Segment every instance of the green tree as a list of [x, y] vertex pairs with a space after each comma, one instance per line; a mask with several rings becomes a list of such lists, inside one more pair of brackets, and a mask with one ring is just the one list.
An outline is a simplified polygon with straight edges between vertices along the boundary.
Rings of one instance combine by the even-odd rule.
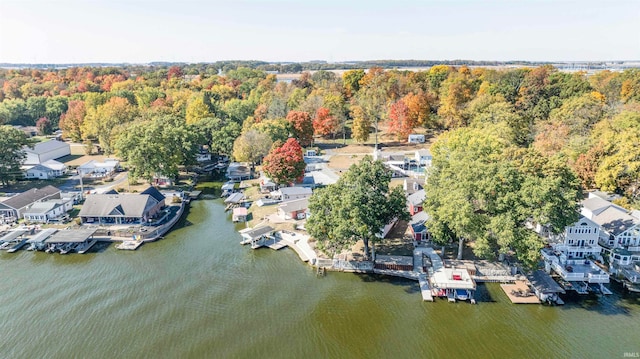
[[114, 144], [117, 155], [126, 162], [130, 169], [131, 179], [142, 178], [150, 183], [156, 175], [166, 176], [170, 178], [177, 178], [180, 166], [193, 164], [199, 145], [202, 141], [201, 137], [180, 119], [173, 116], [162, 116], [149, 121], [130, 124], [118, 137]]
[[513, 250], [525, 266], [534, 264], [544, 243], [539, 236], [524, 226], [528, 220], [545, 225], [549, 225], [554, 233], [560, 233], [565, 226], [577, 221], [577, 203], [580, 193], [576, 177], [561, 161], [546, 158], [532, 150], [515, 148], [505, 139], [498, 136], [496, 130], [485, 128], [461, 128], [441, 135], [430, 149], [433, 155], [432, 166], [428, 174], [425, 189], [427, 195], [424, 205], [425, 211], [430, 215], [427, 225], [436, 243], [444, 244], [454, 239], [458, 239], [459, 247], [458, 258], [461, 258], [464, 240], [474, 241], [474, 253], [480, 257], [493, 258], [497, 254]]
[[307, 223], [306, 228], [313, 237], [322, 242], [325, 248], [342, 249], [360, 240], [364, 243], [366, 257], [369, 258], [369, 244], [373, 245], [382, 240], [379, 236], [381, 229], [395, 218], [405, 220], [409, 217], [406, 207], [406, 198], [401, 187], [389, 188], [392, 173], [379, 161], [375, 161], [368, 155], [361, 162], [353, 165], [335, 184], [316, 190], [309, 200], [309, 208], [312, 214]]
[[10, 126], [2, 125], [0, 128], [0, 148], [2, 149], [0, 152], [0, 182], [3, 186], [7, 186], [9, 182], [22, 176], [21, 165], [26, 156], [24, 149], [25, 146], [31, 146], [32, 144], [23, 131], [14, 128]]

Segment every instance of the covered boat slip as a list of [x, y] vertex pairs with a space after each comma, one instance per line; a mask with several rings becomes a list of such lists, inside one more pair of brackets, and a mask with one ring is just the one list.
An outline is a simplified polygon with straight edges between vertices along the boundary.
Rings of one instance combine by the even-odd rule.
[[27, 249], [30, 250], [43, 249], [45, 245], [45, 240], [58, 231], [57, 229], [53, 228], [47, 228], [37, 233], [26, 241], [31, 246]]
[[9, 252], [14, 252], [21, 248], [25, 244], [27, 239], [24, 235], [30, 232], [32, 230], [22, 229], [17, 229], [10, 232], [1, 238], [0, 239], [0, 250], [6, 250]]
[[53, 252], [58, 251], [62, 254], [68, 253], [73, 250], [77, 251], [79, 253], [85, 253], [98, 241], [93, 237], [97, 229], [95, 228], [91, 228], [87, 229], [62, 230], [52, 235], [44, 241], [47, 248], [47, 252]]
[[4, 236], [0, 237], [0, 243], [11, 242], [28, 233], [31, 230], [23, 229], [15, 229], [10, 231], [6, 234]]

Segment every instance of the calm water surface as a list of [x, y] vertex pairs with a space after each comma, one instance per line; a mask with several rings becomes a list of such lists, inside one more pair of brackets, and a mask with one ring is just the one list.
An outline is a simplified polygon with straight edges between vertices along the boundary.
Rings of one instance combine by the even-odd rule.
[[427, 357], [564, 358], [602, 358], [623, 357], [625, 352], [640, 353], [640, 302], [637, 297], [617, 294], [603, 298], [579, 301], [560, 307], [533, 305], [512, 305], [497, 285], [480, 286], [479, 305], [441, 302], [423, 303], [415, 282], [333, 272], [321, 279], [290, 250], [252, 250], [239, 244], [240, 238], [219, 201], [193, 201], [185, 226], [174, 231], [161, 241], [145, 245], [135, 252], [119, 251], [112, 246], [98, 253], [65, 256], [30, 252], [0, 253], [0, 319], [0, 358], [248, 358], [260, 356], [266, 358], [423, 358]]

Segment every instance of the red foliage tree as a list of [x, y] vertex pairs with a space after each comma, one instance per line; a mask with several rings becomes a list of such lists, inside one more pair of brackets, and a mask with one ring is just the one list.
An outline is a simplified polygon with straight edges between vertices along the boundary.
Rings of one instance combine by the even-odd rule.
[[395, 133], [399, 140], [406, 139], [416, 126], [418, 121], [409, 114], [409, 107], [405, 104], [403, 100], [399, 100], [391, 105], [390, 109], [389, 118], [389, 128], [390, 132]]
[[327, 136], [331, 134], [335, 133], [338, 127], [338, 121], [333, 115], [332, 117], [328, 108], [321, 107], [316, 111], [316, 115], [313, 124], [315, 134], [323, 136]]
[[314, 130], [313, 121], [310, 116], [308, 112], [300, 111], [290, 111], [286, 116], [287, 121], [291, 123], [293, 130], [295, 138], [299, 141], [300, 145], [305, 147], [310, 146], [313, 142], [313, 138]]
[[183, 73], [181, 68], [177, 66], [173, 66], [168, 69], [167, 76], [168, 80], [170, 80], [173, 78], [179, 78], [183, 77]]
[[273, 148], [270, 152], [264, 159], [263, 168], [266, 173], [275, 183], [282, 184], [288, 184], [302, 179], [306, 165], [303, 157], [302, 148], [296, 139], [290, 138], [282, 146]]
[[37, 130], [39, 135], [50, 135], [53, 131], [53, 126], [50, 120], [46, 117], [41, 117], [41, 118], [37, 120], [36, 125]]
[[59, 122], [59, 126], [62, 131], [65, 138], [70, 138], [74, 141], [79, 142], [82, 138], [82, 133], [81, 129], [86, 113], [85, 103], [81, 100], [73, 100], [69, 102], [67, 112], [61, 115]]

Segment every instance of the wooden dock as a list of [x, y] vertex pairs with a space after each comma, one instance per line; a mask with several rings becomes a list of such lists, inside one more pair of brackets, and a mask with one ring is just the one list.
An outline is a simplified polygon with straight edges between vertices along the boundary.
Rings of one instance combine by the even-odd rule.
[[134, 240], [127, 240], [116, 246], [117, 249], [124, 250], [135, 250], [140, 247], [143, 243], [142, 241]]
[[420, 289], [422, 295], [423, 301], [428, 301], [433, 302], [434, 300], [428, 280], [426, 274], [420, 274], [418, 278]]
[[540, 304], [540, 300], [531, 290], [525, 281], [518, 280], [511, 284], [501, 284], [500, 286], [512, 303], [517, 304]]

